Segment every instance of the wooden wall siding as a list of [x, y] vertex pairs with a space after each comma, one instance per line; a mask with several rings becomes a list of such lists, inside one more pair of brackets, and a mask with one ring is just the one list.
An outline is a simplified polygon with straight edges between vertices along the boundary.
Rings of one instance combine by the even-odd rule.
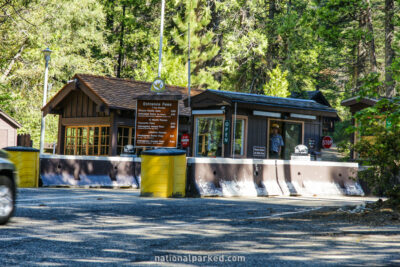
[[85, 94], [80, 90], [78, 89], [71, 92], [63, 101], [63, 114], [62, 114], [64, 118], [89, 117], [98, 117], [107, 116], [106, 112], [97, 112], [97, 105]]
[[249, 116], [248, 119], [248, 127], [247, 148], [247, 157], [249, 158], [253, 158], [253, 146], [265, 146], [267, 150], [267, 119], [266, 117], [254, 116]]
[[321, 140], [321, 133], [322, 129], [320, 119], [313, 121], [305, 121], [304, 128], [305, 126], [304, 133], [304, 144], [308, 146], [308, 140], [310, 139], [314, 139], [315, 141], [315, 145], [316, 145], [314, 150], [320, 150], [321, 146], [320, 142]]
[[17, 142], [17, 130], [10, 125], [7, 122], [0, 118], [0, 148], [6, 147], [9, 146], [16, 146]]

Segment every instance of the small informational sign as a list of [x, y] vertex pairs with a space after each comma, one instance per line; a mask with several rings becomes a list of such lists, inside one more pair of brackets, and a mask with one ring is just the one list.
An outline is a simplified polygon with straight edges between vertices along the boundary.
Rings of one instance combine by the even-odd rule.
[[389, 118], [387, 119], [386, 120], [386, 128], [390, 129], [391, 127], [392, 129], [392, 122]]
[[177, 147], [178, 127], [178, 100], [137, 100], [136, 117], [136, 123], [135, 146], [138, 147], [158, 147], [175, 148]]
[[253, 146], [253, 157], [258, 158], [265, 158], [266, 156], [266, 147], [264, 146]]
[[165, 89], [165, 84], [163, 80], [159, 77], [157, 77], [152, 84], [150, 89], [152, 93], [153, 92], [159, 93], [164, 91]]
[[322, 140], [322, 147], [326, 149], [328, 149], [332, 146], [333, 142], [333, 139], [329, 136], [324, 136]]
[[230, 120], [225, 120], [224, 123], [224, 136], [223, 141], [224, 139], [224, 144], [228, 144], [230, 139]]
[[188, 147], [190, 142], [190, 138], [189, 134], [183, 134], [181, 137], [181, 144], [183, 148], [187, 148]]

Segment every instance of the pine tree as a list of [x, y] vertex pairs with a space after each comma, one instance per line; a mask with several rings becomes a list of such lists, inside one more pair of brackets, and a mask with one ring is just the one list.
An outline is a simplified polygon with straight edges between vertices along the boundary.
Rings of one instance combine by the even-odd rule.
[[173, 28], [170, 34], [171, 45], [174, 45], [174, 53], [179, 57], [187, 59], [188, 45], [188, 26], [190, 22], [190, 34], [191, 48], [190, 52], [191, 56], [191, 62], [192, 86], [200, 88], [211, 88], [215, 89], [219, 88], [219, 84], [215, 79], [212, 71], [216, 71], [210, 68], [210, 61], [217, 56], [219, 49], [214, 40], [215, 35], [212, 29], [208, 29], [211, 19], [211, 11], [207, 1], [203, 0], [176, 0], [175, 3], [177, 11], [176, 15], [173, 18]]

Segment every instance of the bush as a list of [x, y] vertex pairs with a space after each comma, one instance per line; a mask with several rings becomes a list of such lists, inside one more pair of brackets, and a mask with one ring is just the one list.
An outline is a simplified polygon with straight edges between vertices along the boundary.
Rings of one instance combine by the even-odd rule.
[[400, 199], [400, 112], [400, 98], [396, 97], [392, 99], [380, 99], [375, 106], [367, 108], [355, 114], [357, 125], [352, 127], [351, 131], [357, 133], [360, 139], [353, 147], [359, 156], [359, 163], [366, 168], [359, 172], [359, 178], [367, 182], [374, 193], [396, 199]]

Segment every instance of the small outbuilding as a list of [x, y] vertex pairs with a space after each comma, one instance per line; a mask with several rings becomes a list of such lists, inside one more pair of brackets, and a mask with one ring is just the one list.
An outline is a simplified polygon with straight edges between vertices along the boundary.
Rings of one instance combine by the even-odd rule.
[[318, 153], [321, 149], [321, 142], [323, 135], [324, 122], [338, 117], [336, 110], [329, 106], [310, 99], [286, 98], [236, 92], [213, 90], [207, 90], [191, 98], [191, 105], [193, 120], [192, 128], [193, 136], [192, 154], [196, 157], [220, 157], [243, 158], [261, 158], [266, 159], [271, 158], [271, 138], [272, 128], [278, 126], [280, 134], [283, 140], [283, 150], [279, 158], [284, 159], [291, 159], [291, 155], [295, 152], [295, 147], [301, 144], [306, 145], [312, 154]]
[[[361, 98], [356, 96], [344, 100], [341, 102], [341, 106], [348, 107], [351, 113], [352, 117], [351, 121], [353, 126], [357, 126], [357, 122], [354, 118], [354, 115], [358, 112], [364, 109], [369, 107], [373, 107], [379, 100], [374, 98], [369, 98], [365, 97]], [[351, 134], [351, 138], [350, 143], [354, 144], [359, 141], [362, 137], [358, 132], [356, 132]], [[352, 151], [350, 154], [351, 159], [356, 159], [358, 156], [356, 152]]]
[[0, 110], [0, 149], [6, 147], [12, 146], [16, 146], [17, 144], [17, 130], [22, 127], [19, 123], [7, 114], [4, 111]]

